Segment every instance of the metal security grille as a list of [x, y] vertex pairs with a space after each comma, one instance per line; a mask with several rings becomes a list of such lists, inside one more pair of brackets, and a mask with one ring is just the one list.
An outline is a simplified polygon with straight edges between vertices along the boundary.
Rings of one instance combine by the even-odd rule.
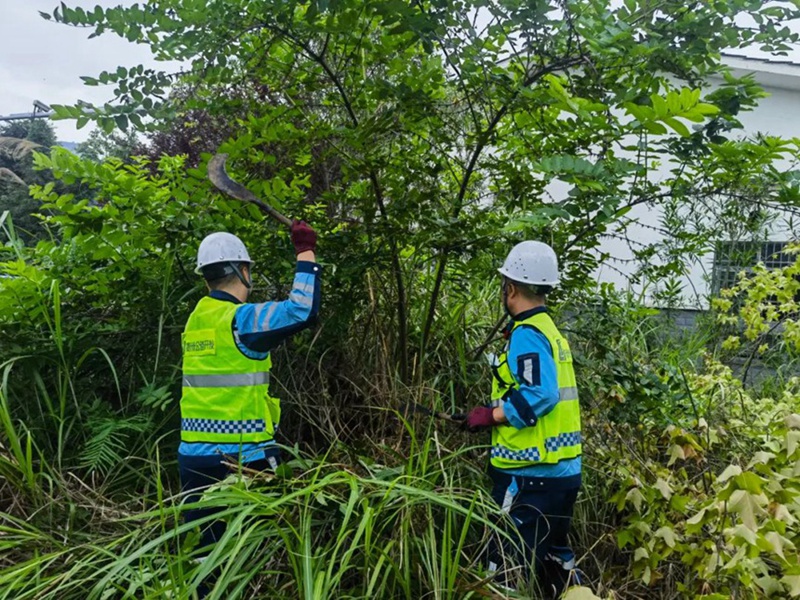
[[712, 288], [715, 295], [719, 294], [721, 290], [733, 287], [737, 281], [740, 271], [750, 272], [760, 261], [769, 269], [783, 268], [794, 263], [794, 256], [785, 252], [788, 242], [783, 241], [757, 242], [738, 242], [724, 241], [716, 244], [712, 278], [713, 282]]

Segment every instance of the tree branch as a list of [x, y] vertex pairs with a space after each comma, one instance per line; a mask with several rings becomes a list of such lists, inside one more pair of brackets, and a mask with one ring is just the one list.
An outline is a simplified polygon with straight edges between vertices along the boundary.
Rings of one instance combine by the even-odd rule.
[[[400, 375], [403, 382], [408, 383], [408, 338], [407, 305], [405, 286], [397, 242], [391, 231], [382, 188], [376, 172], [370, 165], [368, 171], [368, 176], [372, 186], [378, 208], [382, 218], [387, 224], [390, 244], [392, 269], [397, 289], [397, 298], [396, 307], [399, 335], [398, 343], [400, 352]], [[324, 58], [313, 50], [309, 45], [285, 30], [277, 29], [277, 31], [301, 48], [309, 57], [321, 67], [337, 90], [354, 129], [358, 127], [360, 123], [352, 102], [344, 87], [343, 83]]]
[[[485, 130], [478, 135], [478, 139], [462, 178], [458, 194], [451, 215], [451, 219], [456, 219], [460, 213], [469, 184], [479, 159], [497, 126], [510, 109], [522, 89], [530, 86], [548, 74], [580, 64], [585, 60], [583, 56], [578, 56], [561, 60], [544, 67], [540, 68], [529, 74], [504, 105], [502, 105], [487, 126]], [[446, 266], [448, 259], [448, 252], [443, 252], [437, 266], [434, 285], [429, 303], [420, 346], [421, 355], [424, 355], [425, 348], [428, 340], [435, 316], [436, 309]]]

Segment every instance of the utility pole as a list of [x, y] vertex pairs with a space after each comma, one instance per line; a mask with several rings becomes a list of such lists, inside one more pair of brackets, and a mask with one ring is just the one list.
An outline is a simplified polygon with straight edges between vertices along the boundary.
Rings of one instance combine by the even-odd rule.
[[33, 112], [23, 113], [16, 113], [8, 115], [0, 115], [0, 122], [7, 122], [19, 120], [25, 120], [41, 118], [49, 118], [55, 113], [50, 106], [38, 100], [34, 100], [33, 104], [34, 106]]

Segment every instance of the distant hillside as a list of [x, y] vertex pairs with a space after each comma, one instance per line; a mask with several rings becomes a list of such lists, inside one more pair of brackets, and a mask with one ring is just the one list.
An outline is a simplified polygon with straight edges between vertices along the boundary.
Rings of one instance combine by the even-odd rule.
[[74, 153], [78, 144], [78, 143], [74, 142], [70, 142], [62, 141], [63, 142], [58, 142], [58, 145], [65, 148]]

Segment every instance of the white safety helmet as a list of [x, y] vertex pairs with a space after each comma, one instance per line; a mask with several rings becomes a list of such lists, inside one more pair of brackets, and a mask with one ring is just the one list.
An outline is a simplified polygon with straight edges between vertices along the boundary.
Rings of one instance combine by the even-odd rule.
[[198, 274], [202, 274], [202, 269], [208, 265], [231, 262], [236, 263], [253, 263], [243, 242], [235, 235], [225, 232], [215, 232], [205, 237], [202, 241], [199, 247], [197, 257], [197, 267], [195, 271]]
[[532, 285], [551, 286], [557, 285], [559, 281], [559, 276], [557, 256], [552, 248], [547, 244], [536, 241], [525, 241], [514, 246], [508, 255], [503, 265], [498, 271], [507, 278], [513, 281]]

